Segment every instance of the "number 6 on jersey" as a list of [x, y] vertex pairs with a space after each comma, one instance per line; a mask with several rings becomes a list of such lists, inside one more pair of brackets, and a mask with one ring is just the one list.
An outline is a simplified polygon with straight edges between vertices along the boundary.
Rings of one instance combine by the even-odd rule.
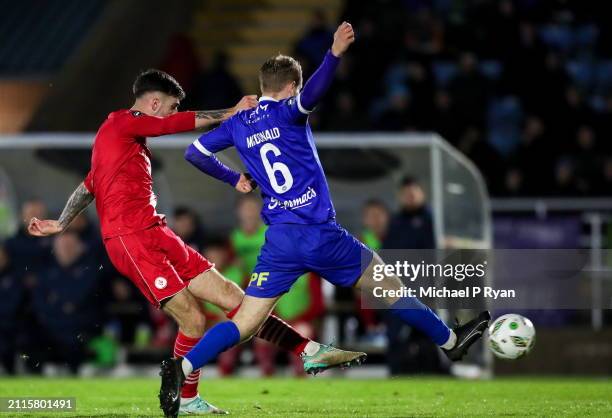
[[[267, 143], [260, 148], [260, 155], [265, 169], [270, 181], [272, 187], [276, 193], [282, 194], [290, 190], [293, 184], [293, 177], [290, 172], [288, 166], [280, 162], [275, 162], [271, 165], [267, 157], [267, 153], [271, 152], [278, 157], [281, 153], [278, 147], [270, 143]], [[283, 178], [283, 183], [279, 184], [276, 177], [276, 172], [279, 172]]]

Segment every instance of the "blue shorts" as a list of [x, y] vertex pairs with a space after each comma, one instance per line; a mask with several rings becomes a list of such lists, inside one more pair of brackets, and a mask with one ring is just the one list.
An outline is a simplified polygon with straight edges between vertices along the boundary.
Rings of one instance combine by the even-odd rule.
[[370, 263], [373, 256], [373, 252], [334, 221], [330, 223], [305, 225], [301, 224], [279, 224], [271, 225], [266, 232], [266, 238], [246, 291], [246, 295], [263, 298], [272, 298], [287, 292], [298, 278], [308, 272], [313, 272], [335, 285], [345, 287], [353, 286]]

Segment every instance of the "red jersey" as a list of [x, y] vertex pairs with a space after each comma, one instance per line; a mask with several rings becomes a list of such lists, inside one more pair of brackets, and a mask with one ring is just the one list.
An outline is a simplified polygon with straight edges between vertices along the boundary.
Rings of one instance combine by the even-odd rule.
[[164, 118], [150, 116], [138, 111], [120, 110], [110, 114], [97, 132], [93, 146], [91, 168], [84, 182], [85, 186], [94, 197], [104, 239], [128, 234], [146, 229], [157, 224], [163, 224], [165, 216], [156, 212], [157, 198], [152, 190], [151, 154], [146, 142], [146, 137], [154, 137], [164, 135], [195, 130], [195, 112], [180, 112]]

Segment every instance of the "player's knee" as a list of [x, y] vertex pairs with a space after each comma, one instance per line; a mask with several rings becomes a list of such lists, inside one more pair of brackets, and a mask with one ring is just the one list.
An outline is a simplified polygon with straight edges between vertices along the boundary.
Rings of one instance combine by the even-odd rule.
[[200, 336], [204, 334], [206, 324], [206, 320], [205, 316], [203, 312], [199, 307], [195, 306], [189, 306], [183, 311], [178, 319], [179, 326], [182, 330], [190, 336]]
[[199, 335], [203, 335], [205, 330], [206, 324], [206, 320], [205, 315], [201, 312], [194, 312], [194, 315], [192, 319], [191, 318], [192, 323], [191, 325], [193, 329], [193, 331]]

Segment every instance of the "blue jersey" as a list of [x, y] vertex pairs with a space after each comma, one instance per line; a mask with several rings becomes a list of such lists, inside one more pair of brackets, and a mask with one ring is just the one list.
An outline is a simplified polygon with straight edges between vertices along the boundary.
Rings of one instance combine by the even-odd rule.
[[260, 187], [263, 200], [262, 217], [266, 224], [321, 224], [335, 219], [335, 211], [331, 201], [327, 182], [318, 155], [311, 130], [307, 120], [309, 112], [300, 105], [298, 96], [278, 101], [272, 98], [262, 97], [257, 108], [240, 112], [223, 123], [216, 129], [201, 136], [194, 144], [200, 151], [206, 154], [215, 153], [234, 145], [248, 171]]

